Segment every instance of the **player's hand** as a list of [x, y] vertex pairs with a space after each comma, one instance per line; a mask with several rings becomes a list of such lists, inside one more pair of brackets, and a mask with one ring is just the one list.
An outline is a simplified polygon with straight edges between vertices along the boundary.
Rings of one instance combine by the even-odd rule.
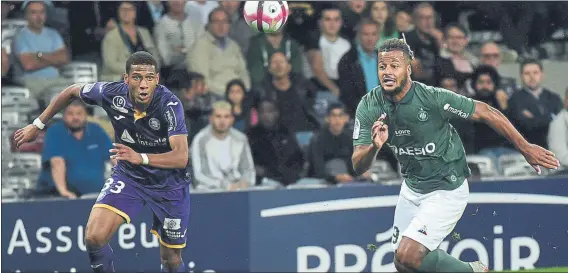
[[386, 115], [382, 114], [377, 121], [373, 124], [372, 129], [372, 136], [373, 144], [378, 148], [382, 147], [383, 144], [387, 141], [388, 137], [388, 126], [384, 122]]
[[16, 147], [19, 148], [22, 144], [33, 141], [39, 134], [40, 130], [35, 125], [31, 124], [30, 124], [25, 127], [17, 130], [14, 135], [14, 139], [16, 144]]
[[554, 153], [534, 144], [530, 144], [527, 148], [521, 151], [528, 163], [532, 165], [539, 175], [541, 174], [540, 166], [550, 169], [557, 169], [560, 165], [559, 161], [555, 157]]
[[110, 156], [111, 159], [120, 160], [126, 161], [136, 165], [138, 165], [142, 164], [143, 160], [141, 155], [133, 150], [133, 149], [125, 145], [116, 143], [112, 143], [115, 148], [109, 150], [112, 154], [113, 152], [115, 154]]

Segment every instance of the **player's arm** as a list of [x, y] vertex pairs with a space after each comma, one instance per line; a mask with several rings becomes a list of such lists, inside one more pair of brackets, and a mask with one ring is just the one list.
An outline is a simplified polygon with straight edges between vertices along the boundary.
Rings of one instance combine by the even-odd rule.
[[[356, 175], [358, 176], [362, 175], [369, 170], [379, 151], [382, 147], [388, 137], [388, 127], [383, 123], [384, 115], [379, 120], [375, 121], [368, 116], [369, 111], [366, 106], [366, 101], [362, 100], [357, 108], [355, 124], [353, 135], [354, 150], [352, 157], [353, 168]], [[381, 129], [381, 137], [378, 136], [379, 128]]]

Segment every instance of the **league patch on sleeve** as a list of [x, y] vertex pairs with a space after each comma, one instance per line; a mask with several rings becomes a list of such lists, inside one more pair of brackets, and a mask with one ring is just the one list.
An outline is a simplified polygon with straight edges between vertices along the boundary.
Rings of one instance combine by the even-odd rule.
[[92, 83], [88, 84], [85, 84], [82, 89], [82, 93], [87, 93], [91, 91], [95, 84], [96, 83]]
[[357, 117], [355, 120], [355, 121], [353, 133], [353, 139], [357, 139], [359, 138], [360, 130], [360, 122]]

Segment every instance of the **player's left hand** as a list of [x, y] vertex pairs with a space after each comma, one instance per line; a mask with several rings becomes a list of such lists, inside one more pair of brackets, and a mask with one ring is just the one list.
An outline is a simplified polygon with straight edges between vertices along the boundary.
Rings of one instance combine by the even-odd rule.
[[121, 160], [129, 162], [133, 164], [138, 165], [142, 164], [143, 160], [141, 155], [133, 150], [133, 149], [125, 145], [117, 143], [113, 143], [114, 148], [109, 150], [111, 153], [115, 153], [109, 158], [117, 160]]
[[540, 175], [541, 173], [540, 166], [550, 169], [557, 169], [560, 164], [554, 153], [545, 149], [544, 148], [534, 144], [529, 144], [528, 148], [524, 149], [521, 151], [523, 155], [529, 164], [531, 164], [536, 171]]

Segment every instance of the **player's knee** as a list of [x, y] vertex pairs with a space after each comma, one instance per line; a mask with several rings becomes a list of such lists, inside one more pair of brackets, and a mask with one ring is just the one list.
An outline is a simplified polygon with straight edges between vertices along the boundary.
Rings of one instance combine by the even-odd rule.
[[85, 244], [88, 249], [98, 249], [104, 247], [108, 242], [108, 235], [101, 231], [93, 228], [89, 228], [87, 225], [87, 229], [85, 231]]
[[402, 249], [400, 248], [396, 251], [395, 258], [395, 266], [398, 272], [414, 272], [420, 265], [422, 259], [422, 255], [416, 251], [411, 250], [413, 249], [406, 248]]
[[178, 268], [182, 262], [181, 251], [180, 249], [168, 249], [165, 251], [161, 251], [161, 261], [163, 266], [169, 268]]

